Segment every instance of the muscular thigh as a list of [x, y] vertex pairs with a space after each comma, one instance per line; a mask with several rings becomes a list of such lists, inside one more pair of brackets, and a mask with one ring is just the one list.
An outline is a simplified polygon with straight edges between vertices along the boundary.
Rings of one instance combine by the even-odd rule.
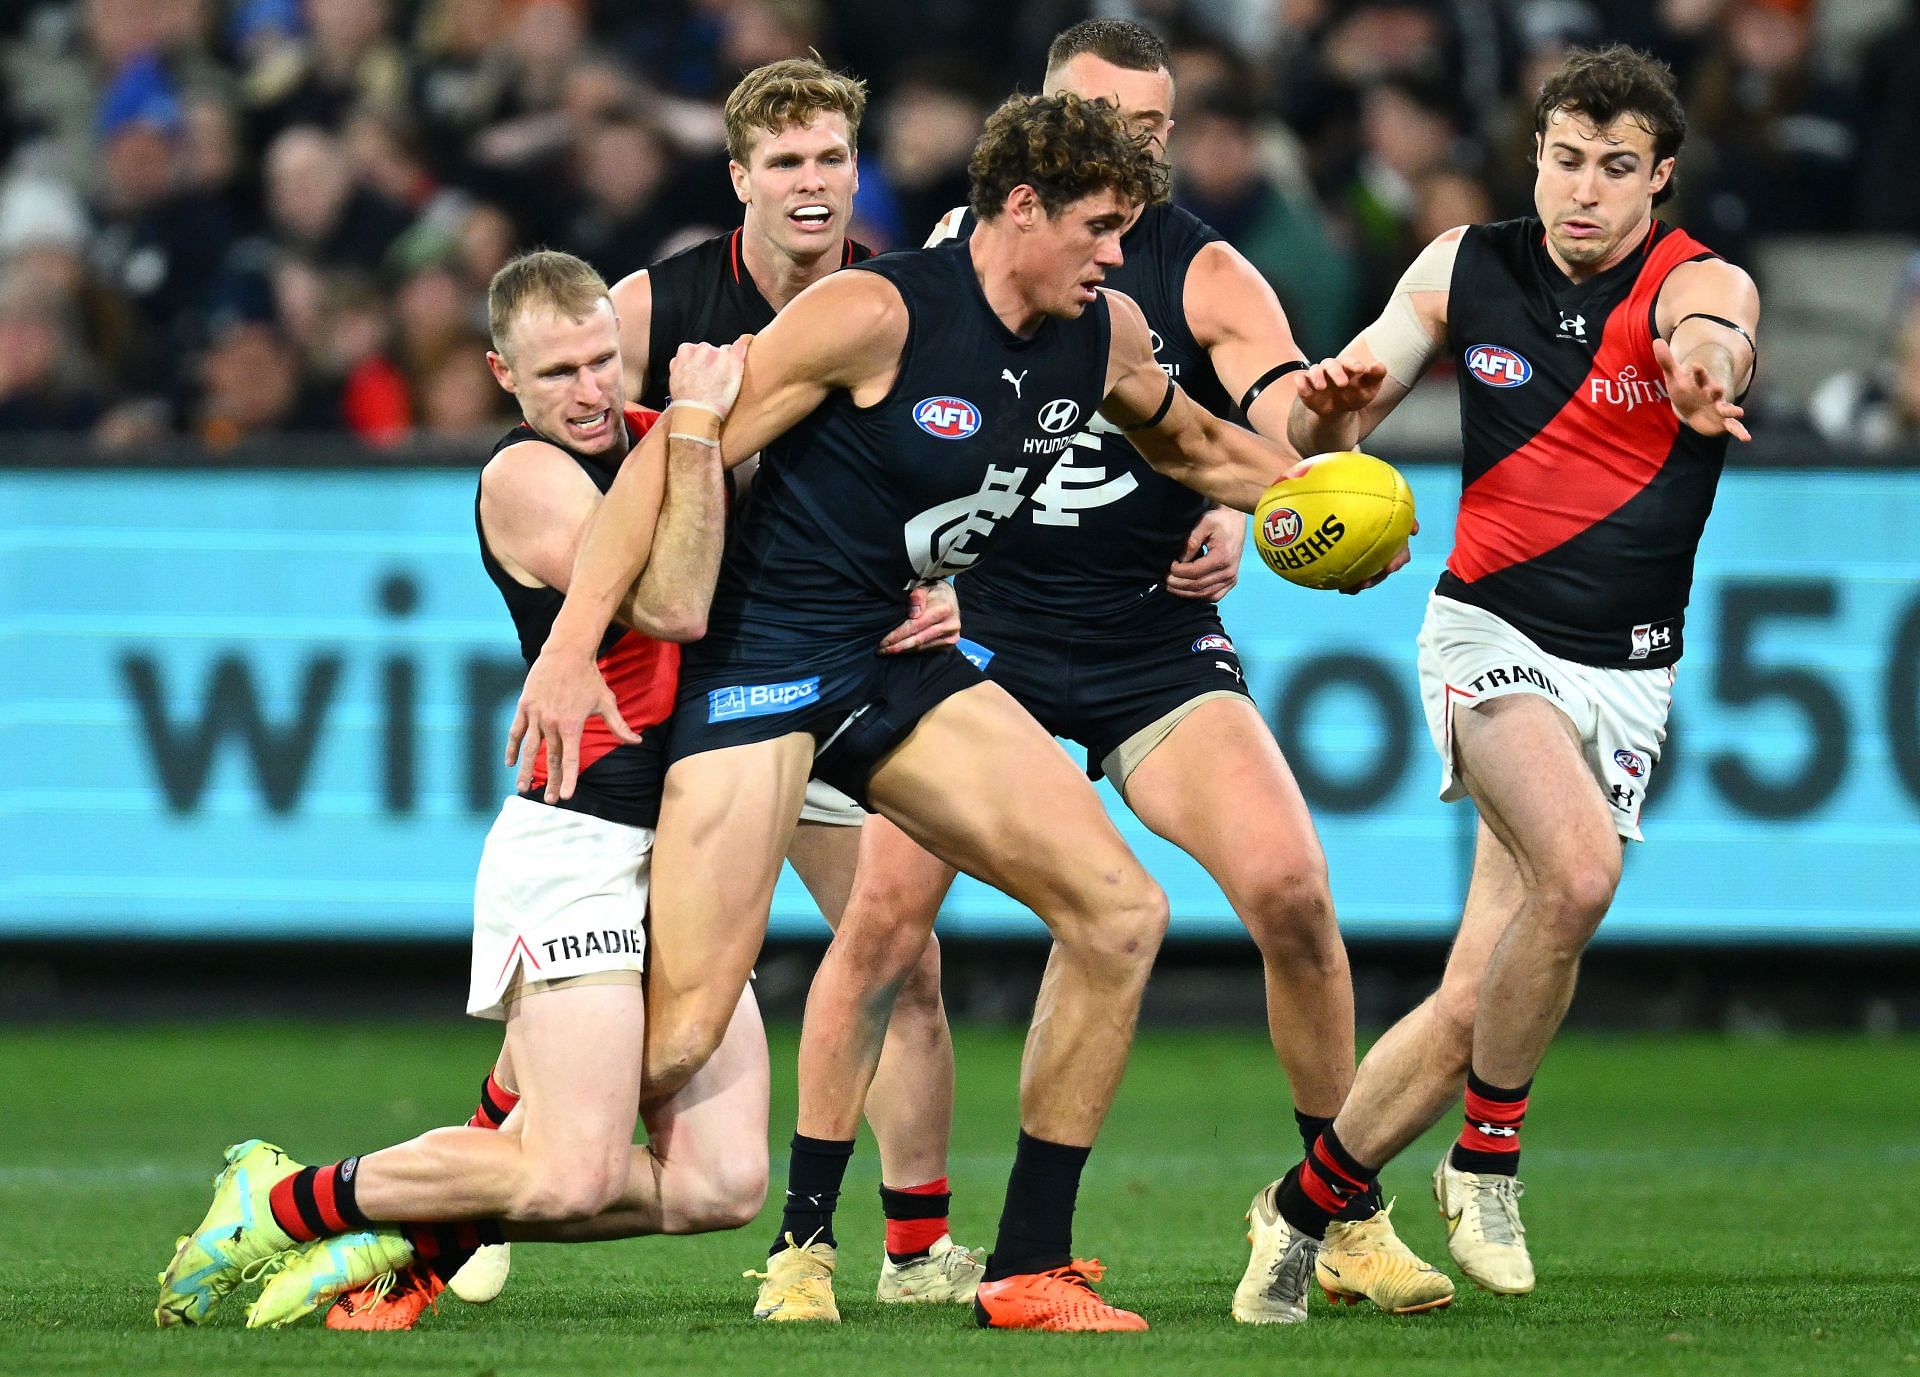
[[[638, 983], [586, 983], [542, 990], [512, 1001], [507, 1010], [506, 1044], [520, 1083], [519, 1127], [531, 1144], [561, 1152], [631, 1143], [640, 1091], [645, 1027], [643, 994]], [[580, 1056], [582, 1047], [594, 1048], [594, 1056]]]
[[1137, 816], [1157, 834], [1178, 845], [1231, 890], [1249, 888], [1273, 871], [1322, 879], [1326, 864], [1304, 800], [1272, 733], [1248, 698], [1213, 698], [1196, 705], [1129, 774], [1123, 796]]
[[1041, 726], [997, 685], [985, 682], [941, 702], [875, 770], [868, 789], [876, 809], [934, 855], [1034, 908], [1140, 870], [1083, 773]]
[[1548, 700], [1534, 695], [1513, 695], [1455, 710], [1452, 728], [1456, 768], [1486, 827], [1514, 860], [1523, 876], [1562, 855], [1591, 853], [1618, 857], [1618, 843], [1611, 811], [1590, 770], [1579, 732], [1571, 720]]

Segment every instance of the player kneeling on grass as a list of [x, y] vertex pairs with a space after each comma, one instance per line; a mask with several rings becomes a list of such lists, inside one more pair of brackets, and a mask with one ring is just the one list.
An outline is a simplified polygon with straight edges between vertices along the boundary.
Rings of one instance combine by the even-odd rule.
[[[601, 641], [596, 659], [632, 729], [597, 729], [582, 747], [577, 785], [562, 807], [545, 801], [545, 760], [536, 762], [535, 787], [507, 801], [489, 836], [478, 876], [471, 1013], [507, 1021], [506, 1043], [524, 1095], [502, 1132], [475, 1126], [437, 1130], [400, 1146], [323, 1167], [303, 1167], [260, 1139], [230, 1147], [210, 1211], [164, 1271], [156, 1318], [161, 1326], [198, 1322], [243, 1279], [269, 1278], [248, 1324], [284, 1324], [342, 1295], [329, 1321], [339, 1327], [407, 1328], [476, 1248], [502, 1239], [579, 1240], [740, 1227], [765, 1198], [767, 1049], [751, 992], [741, 993], [715, 1055], [673, 1096], [644, 1108], [648, 1146], [632, 1147], [645, 1029], [642, 975], [651, 847], [663, 773], [660, 731], [678, 688], [678, 647], [660, 637], [697, 637], [703, 629], [726, 516], [715, 436], [740, 384], [739, 351], [709, 350], [674, 360], [665, 464], [651, 464], [641, 483], [659, 560], [649, 560]], [[483, 478], [478, 513], [484, 561], [509, 607], [529, 661], [547, 636], [585, 523], [632, 445], [660, 416], [620, 407], [621, 355], [608, 289], [588, 265], [566, 254], [534, 253], [503, 267], [490, 292], [496, 377], [519, 399], [526, 422], [503, 439]]]

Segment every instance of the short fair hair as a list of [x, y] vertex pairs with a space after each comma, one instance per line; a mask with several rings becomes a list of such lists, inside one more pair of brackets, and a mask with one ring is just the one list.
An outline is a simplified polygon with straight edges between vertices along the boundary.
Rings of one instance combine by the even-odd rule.
[[508, 357], [510, 330], [521, 314], [530, 309], [547, 308], [574, 321], [584, 320], [610, 292], [599, 271], [575, 255], [543, 248], [514, 257], [495, 273], [488, 288], [489, 326], [493, 350]]
[[1031, 186], [1049, 216], [1098, 191], [1111, 190], [1138, 206], [1164, 199], [1168, 175], [1147, 134], [1135, 132], [1121, 114], [1109, 103], [1064, 92], [1055, 95], [1010, 97], [989, 118], [969, 162], [969, 204], [980, 221], [990, 221], [1002, 214], [1007, 196], [1019, 185]]
[[1170, 56], [1165, 42], [1150, 29], [1134, 21], [1117, 18], [1093, 18], [1080, 21], [1061, 31], [1049, 46], [1045, 68], [1048, 81], [1075, 57], [1089, 54], [1123, 70], [1152, 72], [1170, 68]]
[[724, 108], [727, 151], [732, 160], [745, 166], [757, 136], [812, 123], [823, 114], [838, 113], [845, 117], [850, 145], [857, 146], [859, 125], [867, 102], [867, 84], [857, 77], [833, 71], [815, 55], [770, 62], [747, 73], [728, 95]]

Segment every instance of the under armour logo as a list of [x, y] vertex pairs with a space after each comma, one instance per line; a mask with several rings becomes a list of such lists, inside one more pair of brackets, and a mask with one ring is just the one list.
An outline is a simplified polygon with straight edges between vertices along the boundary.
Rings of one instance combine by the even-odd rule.
[[1024, 370], [1017, 376], [1009, 369], [1002, 369], [1001, 379], [1008, 382], [1014, 387], [1017, 399], [1021, 398], [1021, 388], [1025, 377], [1030, 370]]
[[1559, 338], [1585, 341], [1586, 337], [1584, 316], [1578, 313], [1570, 314], [1563, 310], [1559, 324]]
[[1498, 1137], [1517, 1137], [1519, 1129], [1508, 1126], [1502, 1126], [1483, 1122], [1475, 1125], [1476, 1129], [1484, 1135]]
[[1631, 810], [1636, 794], [1636, 790], [1625, 786], [1616, 784], [1609, 789], [1612, 804], [1615, 808], [1624, 811]]

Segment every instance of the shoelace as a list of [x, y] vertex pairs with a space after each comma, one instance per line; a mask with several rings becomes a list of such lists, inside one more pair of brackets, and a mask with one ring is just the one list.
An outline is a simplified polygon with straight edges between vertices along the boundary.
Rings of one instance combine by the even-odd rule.
[[1074, 1259], [1064, 1267], [1052, 1269], [1050, 1274], [1092, 1293], [1094, 1284], [1102, 1280], [1106, 1270], [1104, 1264], [1097, 1259]]
[[264, 1279], [282, 1270], [301, 1254], [302, 1248], [296, 1247], [277, 1251], [248, 1265], [241, 1270], [240, 1278], [243, 1283], [250, 1283]]
[[1501, 1176], [1490, 1179], [1481, 1177], [1483, 1196], [1491, 1196], [1491, 1208], [1483, 1198], [1480, 1214], [1481, 1232], [1489, 1243], [1512, 1246], [1526, 1233], [1518, 1217], [1517, 1200], [1524, 1192], [1524, 1186], [1514, 1178]]
[[1290, 1298], [1298, 1298], [1306, 1294], [1317, 1251], [1311, 1238], [1303, 1236], [1294, 1240], [1287, 1249], [1271, 1266], [1269, 1291]]

